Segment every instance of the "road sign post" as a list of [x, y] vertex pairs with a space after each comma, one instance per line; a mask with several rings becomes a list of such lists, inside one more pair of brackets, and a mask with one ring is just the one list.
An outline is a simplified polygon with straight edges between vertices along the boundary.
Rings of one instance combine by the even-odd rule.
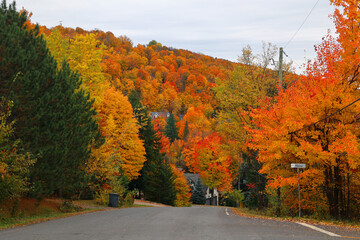
[[300, 192], [300, 180], [299, 169], [302, 168], [306, 168], [306, 164], [298, 163], [291, 163], [291, 168], [295, 168], [297, 169], [298, 179], [298, 196], [299, 212], [299, 219], [301, 216], [301, 203], [300, 199], [301, 201]]

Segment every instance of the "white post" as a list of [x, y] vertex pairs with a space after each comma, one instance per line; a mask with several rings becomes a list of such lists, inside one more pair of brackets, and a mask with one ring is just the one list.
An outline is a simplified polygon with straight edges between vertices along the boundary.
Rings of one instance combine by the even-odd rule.
[[299, 208], [299, 219], [301, 216], [301, 208], [300, 193], [300, 181], [299, 168], [297, 168], [298, 178], [298, 194]]

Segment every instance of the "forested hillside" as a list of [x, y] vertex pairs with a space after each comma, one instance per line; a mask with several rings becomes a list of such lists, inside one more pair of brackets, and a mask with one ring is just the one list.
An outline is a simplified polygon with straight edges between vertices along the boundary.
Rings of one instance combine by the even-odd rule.
[[274, 214], [294, 215], [298, 210], [297, 196], [298, 176], [295, 170], [290, 168], [291, 163], [306, 163], [306, 168], [301, 170], [302, 202], [303, 213], [308, 215], [351, 218], [359, 215], [359, 143], [358, 120], [359, 58], [357, 48], [359, 40], [359, 10], [353, 1], [330, 1], [341, 10], [335, 10], [334, 19], [339, 36], [335, 38], [329, 35], [316, 47], [317, 59], [307, 63], [305, 75], [292, 74], [291, 63], [283, 64], [283, 81], [279, 83], [278, 65], [271, 67], [272, 59], [276, 59], [278, 48], [270, 43], [263, 43], [263, 51], [256, 55], [249, 46], [244, 46], [237, 63], [163, 45], [153, 40], [146, 44], [134, 45], [130, 38], [99, 30], [72, 29], [60, 25], [50, 29], [32, 23], [27, 11], [17, 12], [14, 5], [8, 7], [3, 3], [0, 14], [0, 81], [1, 107], [0, 202], [17, 199], [26, 196], [41, 198], [52, 196], [70, 198], [93, 198], [102, 204], [107, 201], [108, 193], [119, 192], [124, 203], [136, 194], [149, 200], [177, 206], [189, 206], [191, 197], [190, 189], [183, 172], [197, 173], [211, 192], [217, 189], [221, 195], [221, 204], [235, 204], [234, 196], [239, 195], [246, 207], [262, 209], [267, 208]]

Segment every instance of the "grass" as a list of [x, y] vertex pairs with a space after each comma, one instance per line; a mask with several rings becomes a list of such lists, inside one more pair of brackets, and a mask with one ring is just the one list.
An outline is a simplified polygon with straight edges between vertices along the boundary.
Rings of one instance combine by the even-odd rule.
[[[60, 199], [46, 199], [40, 202], [40, 205], [37, 200], [33, 199], [22, 199], [19, 204], [15, 217], [10, 217], [10, 212], [12, 208], [12, 203], [10, 202], [0, 205], [0, 230], [22, 226], [46, 221], [54, 219], [61, 218], [78, 215], [86, 213], [106, 210], [113, 209], [96, 204], [96, 202], [92, 200], [85, 200], [73, 201], [72, 204], [77, 207], [65, 213], [60, 211], [62, 205], [64, 200]], [[141, 205], [136, 205], [133, 207], [148, 207]]]
[[269, 219], [281, 221], [290, 221], [303, 222], [313, 224], [336, 226], [337, 226], [355, 229], [360, 230], [360, 221], [341, 220], [329, 219], [319, 219], [307, 216], [299, 218], [300, 217], [282, 216], [278, 217], [271, 214], [265, 211], [255, 210], [249, 209], [242, 207], [239, 208], [232, 208], [233, 212], [238, 215], [246, 217], [260, 218], [265, 219]]
[[[60, 207], [62, 206], [64, 199], [46, 199], [40, 202], [40, 204], [34, 199], [21, 199], [16, 215], [16, 217], [10, 217], [10, 210], [12, 207], [11, 201], [0, 206], [0, 230], [2, 230], [21, 226], [48, 221], [54, 219], [68, 217], [82, 214], [87, 213], [113, 209], [98, 204], [93, 200], [78, 200], [71, 202], [79, 211], [68, 212], [66, 213], [60, 211]], [[153, 207], [147, 205], [135, 204], [129, 207]], [[123, 206], [119, 208], [127, 208], [130, 206]]]
[[45, 213], [47, 214], [34, 215], [23, 217], [19, 217], [3, 219], [0, 224], [0, 230], [2, 230], [32, 224], [43, 222], [54, 219], [66, 217], [73, 216], [81, 214], [86, 213], [97, 211], [100, 211], [98, 210], [91, 209], [87, 209], [79, 212], [69, 213], [53, 212]]
[[147, 205], [137, 204], [134, 204], [131, 206], [136, 208], [137, 207], [152, 207], [154, 206]]

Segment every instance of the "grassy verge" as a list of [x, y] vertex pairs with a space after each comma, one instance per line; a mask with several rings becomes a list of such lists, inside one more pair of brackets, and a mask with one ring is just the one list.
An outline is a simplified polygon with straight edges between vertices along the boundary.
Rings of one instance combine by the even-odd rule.
[[360, 221], [339, 220], [329, 219], [319, 219], [308, 217], [300, 217], [302, 218], [288, 216], [278, 217], [270, 214], [263, 211], [257, 210], [252, 210], [245, 208], [232, 208], [233, 212], [238, 215], [245, 217], [260, 218], [265, 219], [269, 219], [281, 221], [286, 221], [303, 222], [311, 224], [337, 226], [355, 229], [360, 231]]
[[2, 219], [0, 223], [0, 230], [2, 230], [16, 227], [21, 226], [43, 222], [54, 219], [72, 216], [98, 211], [103, 210], [101, 209], [85, 209], [78, 212], [68, 213], [64, 213], [53, 211], [55, 212], [49, 212], [44, 214], [27, 216], [23, 217], [18, 217]]
[[152, 206], [139, 204], [134, 204], [130, 207], [154, 207]]
[[[20, 205], [16, 215], [16, 217], [9, 217], [9, 210], [12, 204], [0, 206], [0, 230], [2, 230], [26, 225], [38, 223], [50, 220], [78, 215], [86, 213], [108, 210], [114, 209], [103, 206], [99, 205], [94, 201], [88, 200], [73, 201], [73, 205], [76, 206], [77, 211], [67, 212], [65, 213], [60, 211], [63, 201], [62, 199], [49, 199], [43, 200], [39, 205], [35, 200], [27, 199], [23, 199], [20, 203]], [[135, 204], [129, 207], [150, 207], [148, 206], [139, 204]], [[124, 206], [120, 208], [127, 208], [127, 206]]]

